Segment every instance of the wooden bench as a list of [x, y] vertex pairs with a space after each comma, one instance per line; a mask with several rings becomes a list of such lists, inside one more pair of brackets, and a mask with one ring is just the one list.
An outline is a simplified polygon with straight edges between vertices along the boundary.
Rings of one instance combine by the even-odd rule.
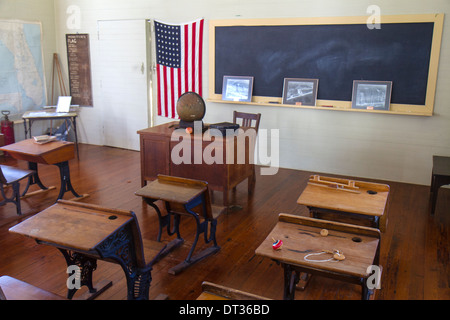
[[[97, 265], [96, 261], [99, 259], [119, 264], [124, 271], [127, 281], [127, 299], [148, 299], [152, 267], [160, 258], [165, 246], [164, 244], [154, 241], [142, 239], [137, 218], [132, 211], [108, 208], [96, 205], [64, 200], [59, 200], [56, 204], [15, 226], [9, 231], [33, 238], [39, 243], [57, 247], [65, 257], [68, 266], [75, 265], [79, 267], [81, 276], [80, 282], [81, 286], [86, 285], [93, 295], [99, 292], [93, 287], [92, 276]], [[70, 300], [78, 289], [68, 289], [68, 297]]]
[[35, 286], [19, 280], [9, 276], [0, 276], [0, 300], [67, 300], [60, 296], [45, 290], [39, 288]]
[[[158, 175], [158, 178], [136, 192], [136, 195], [143, 197], [147, 204], [154, 208], [158, 214], [159, 222], [159, 230], [157, 241], [161, 241], [162, 230], [166, 226], [168, 235], [176, 234], [177, 238], [172, 241], [168, 244], [164, 254], [168, 254], [172, 250], [181, 245], [184, 241], [181, 236], [179, 228], [180, 216], [189, 216], [194, 218], [197, 226], [195, 238], [193, 244], [187, 257], [183, 262], [168, 271], [172, 274], [177, 274], [193, 264], [220, 250], [215, 237], [216, 229], [217, 219], [226, 209], [226, 207], [213, 205], [211, 204], [210, 193], [207, 182], [198, 180], [162, 175]], [[201, 234], [203, 234], [205, 243], [213, 242], [213, 246], [208, 248], [193, 256], [196, 245]], [[161, 199], [165, 204], [167, 214], [163, 216], [155, 202]]]
[[202, 292], [196, 300], [270, 300], [268, 298], [250, 293], [227, 287], [206, 281], [202, 282]]

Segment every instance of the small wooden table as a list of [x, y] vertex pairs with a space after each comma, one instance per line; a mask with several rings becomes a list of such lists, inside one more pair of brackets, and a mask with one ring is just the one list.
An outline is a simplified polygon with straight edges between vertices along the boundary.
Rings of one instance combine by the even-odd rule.
[[38, 174], [38, 164], [55, 165], [59, 168], [60, 174], [61, 188], [57, 199], [62, 199], [65, 193], [69, 191], [78, 199], [86, 197], [88, 195], [78, 195], [72, 186], [70, 178], [69, 161], [74, 158], [74, 142], [58, 141], [54, 141], [43, 144], [39, 144], [34, 141], [34, 139], [27, 139], [22, 141], [0, 147], [0, 150], [6, 151], [14, 158], [18, 160], [24, 160], [28, 162], [28, 166], [30, 170], [34, 170], [36, 173], [29, 177], [28, 183], [22, 195], [23, 196], [29, 196], [35, 194], [35, 192], [26, 194], [30, 185], [37, 184], [40, 188], [39, 192], [55, 189], [55, 187], [46, 187], [41, 181]]
[[[197, 227], [195, 239], [193, 243], [186, 259], [175, 267], [169, 269], [169, 273], [176, 275], [195, 263], [219, 251], [220, 247], [217, 243], [215, 235], [217, 218], [225, 209], [226, 207], [212, 206], [210, 202], [208, 186], [207, 182], [184, 178], [159, 175], [157, 179], [149, 183], [144, 187], [135, 192], [136, 195], [143, 197], [147, 204], [154, 208], [158, 215], [159, 221], [159, 232], [156, 240], [160, 243], [163, 228], [167, 226], [167, 231], [168, 235], [176, 234], [177, 238], [173, 240], [167, 245], [163, 255], [167, 254], [182, 244], [184, 240], [181, 236], [179, 227], [180, 215], [186, 215], [194, 218], [196, 222]], [[213, 246], [207, 248], [193, 256], [194, 251], [199, 237], [203, 232], [205, 243], [213, 242]], [[163, 201], [166, 208], [167, 214], [163, 216], [155, 202], [159, 200]], [[194, 211], [195, 207], [199, 209]], [[173, 219], [173, 228], [171, 226]]]
[[[257, 255], [267, 257], [281, 264], [284, 270], [284, 299], [295, 299], [295, 287], [299, 280], [301, 272], [335, 278], [340, 280], [362, 285], [362, 299], [369, 299], [372, 292], [367, 283], [369, 276], [367, 267], [379, 264], [380, 238], [380, 231], [376, 229], [330, 221], [286, 214], [280, 214], [278, 223], [259, 247], [255, 251]], [[325, 260], [333, 256], [329, 254], [311, 255], [326, 250], [334, 250], [339, 249], [346, 258], [341, 261], [316, 262], [310, 260]], [[273, 250], [273, 239], [282, 240], [283, 244], [280, 250]], [[324, 237], [319, 232], [325, 228], [328, 232], [328, 236]]]
[[387, 209], [389, 192], [390, 188], [389, 185], [345, 179], [317, 176], [311, 176], [306, 187], [299, 197], [297, 203], [308, 207], [312, 217], [317, 217], [321, 214], [342, 215], [353, 218], [371, 220], [371, 226], [379, 229], [384, 232], [387, 225]]
[[434, 215], [437, 200], [438, 192], [440, 187], [445, 185], [450, 184], [450, 157], [440, 156], [434, 155], [433, 160], [432, 177], [430, 191], [431, 199], [431, 214]]

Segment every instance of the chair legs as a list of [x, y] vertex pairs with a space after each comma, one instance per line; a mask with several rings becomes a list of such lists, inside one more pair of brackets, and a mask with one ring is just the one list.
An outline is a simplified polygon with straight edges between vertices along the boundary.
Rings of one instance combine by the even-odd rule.
[[12, 190], [12, 195], [8, 197], [4, 189], [6, 187], [2, 184], [0, 184], [0, 192], [4, 200], [0, 202], [0, 205], [4, 205], [9, 202], [15, 203], [16, 207], [16, 211], [18, 215], [22, 214], [21, 210], [20, 195], [20, 186], [19, 182], [15, 182], [11, 184]]

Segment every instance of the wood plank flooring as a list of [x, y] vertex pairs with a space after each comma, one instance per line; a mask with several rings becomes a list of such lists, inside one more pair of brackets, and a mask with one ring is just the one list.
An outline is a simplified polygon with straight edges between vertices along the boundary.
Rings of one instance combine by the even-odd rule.
[[[246, 181], [240, 184], [235, 192], [230, 192], [230, 202], [243, 208], [221, 216], [218, 222], [217, 239], [221, 249], [218, 253], [200, 262], [176, 276], [168, 274], [168, 269], [184, 260], [192, 243], [195, 226], [192, 219], [182, 218], [181, 233], [185, 240], [184, 245], [159, 262], [153, 269], [150, 293], [150, 300], [164, 293], [174, 300], [193, 300], [200, 294], [202, 281], [209, 281], [275, 299], [282, 299], [283, 283], [283, 269], [273, 261], [255, 255], [255, 250], [277, 222], [279, 212], [309, 216], [307, 208], [296, 204], [296, 200], [306, 185], [310, 172], [282, 168], [275, 176], [260, 176], [258, 166], [254, 195], [248, 195]], [[450, 300], [450, 189], [440, 189], [435, 216], [428, 215], [429, 187], [395, 182], [370, 180], [374, 182], [387, 183], [391, 188], [388, 227], [382, 238], [380, 262], [383, 268], [381, 289], [376, 291], [375, 299], [386, 300], [426, 300], [431, 299]], [[156, 213], [133, 193], [140, 188], [140, 163], [139, 152], [107, 147], [80, 144], [80, 160], [70, 160], [71, 179], [75, 190], [81, 194], [90, 194], [83, 201], [91, 203], [134, 211], [138, 218], [143, 238], [156, 239], [158, 228]], [[17, 218], [13, 203], [0, 207], [0, 275], [9, 275], [60, 295], [66, 295], [66, 262], [57, 249], [36, 243], [30, 239], [9, 233], [8, 229], [26, 218]], [[335, 280], [315, 276], [304, 291], [297, 291], [296, 300], [355, 300], [360, 298], [360, 287]], [[40, 177], [44, 184], [57, 186], [56, 190], [22, 200], [23, 213], [29, 217], [54, 203], [59, 191], [59, 173], [56, 166], [39, 165]], [[94, 274], [94, 282], [106, 279], [113, 280], [113, 286], [100, 296], [99, 300], [126, 300], [126, 288], [125, 277], [120, 267], [111, 263], [99, 261], [97, 269]], [[1, 163], [26, 168], [26, 163], [2, 156]], [[221, 203], [222, 195], [215, 191], [212, 202]], [[163, 242], [173, 238], [163, 234]], [[64, 198], [68, 199], [73, 196], [68, 193]], [[204, 246], [201, 238], [200, 248]]]

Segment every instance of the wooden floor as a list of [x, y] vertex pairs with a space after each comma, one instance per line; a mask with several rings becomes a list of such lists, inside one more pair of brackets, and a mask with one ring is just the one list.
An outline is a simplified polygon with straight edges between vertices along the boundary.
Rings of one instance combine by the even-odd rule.
[[[295, 203], [304, 188], [311, 172], [283, 169], [273, 176], [260, 176], [258, 168], [254, 195], [248, 196], [246, 180], [240, 184], [235, 192], [230, 192], [231, 203], [243, 208], [221, 216], [218, 223], [217, 237], [221, 250], [216, 254], [200, 262], [176, 276], [168, 274], [168, 269], [184, 260], [193, 240], [194, 225], [192, 219], [184, 218], [181, 225], [182, 235], [186, 240], [184, 245], [165, 258], [153, 268], [150, 292], [150, 300], [161, 294], [167, 294], [171, 300], [193, 300], [200, 294], [202, 281], [209, 281], [275, 299], [282, 299], [283, 283], [282, 268], [273, 261], [255, 255], [255, 250], [274, 226], [280, 213], [308, 215], [306, 208]], [[387, 300], [402, 299], [433, 299], [450, 300], [450, 189], [441, 189], [435, 215], [428, 215], [429, 187], [402, 183], [370, 180], [389, 184], [391, 188], [388, 227], [382, 238], [380, 262], [383, 268], [381, 290], [377, 290], [375, 299]], [[143, 237], [149, 239], [155, 239], [157, 234], [157, 216], [153, 209], [149, 208], [134, 193], [140, 186], [140, 152], [80, 144], [80, 160], [70, 160], [71, 182], [78, 193], [90, 195], [82, 201], [91, 203], [134, 211], [137, 215]], [[36, 243], [30, 239], [9, 233], [8, 229], [22, 220], [17, 218], [13, 203], [0, 208], [0, 275], [9, 275], [61, 295], [65, 295], [67, 274], [65, 260], [57, 249]], [[296, 300], [351, 300], [360, 298], [360, 287], [335, 280], [315, 276], [305, 291], [297, 291]], [[59, 192], [59, 174], [56, 166], [39, 166], [41, 180], [48, 186], [55, 185], [57, 189], [21, 201], [24, 214], [29, 216], [42, 210], [54, 203]], [[100, 261], [94, 275], [94, 282], [106, 279], [113, 280], [113, 286], [98, 298], [102, 300], [126, 299], [126, 286], [124, 274], [118, 265]], [[26, 164], [4, 156], [0, 162], [25, 168]], [[220, 203], [222, 195], [216, 191], [212, 201]], [[163, 241], [173, 239], [164, 234]], [[66, 194], [65, 199], [71, 198], [71, 194]]]

